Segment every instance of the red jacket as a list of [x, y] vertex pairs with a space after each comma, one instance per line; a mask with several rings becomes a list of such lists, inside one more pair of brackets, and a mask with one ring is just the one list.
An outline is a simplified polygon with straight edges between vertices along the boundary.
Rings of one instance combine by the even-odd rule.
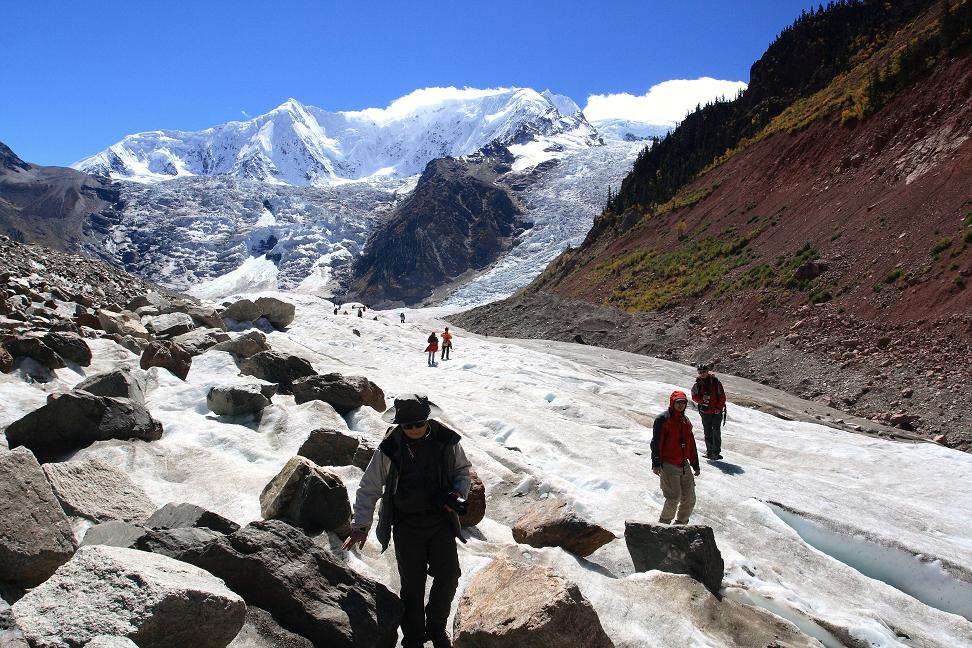
[[[721, 414], [725, 408], [726, 402], [726, 396], [721, 382], [714, 376], [710, 374], [704, 379], [698, 377], [692, 389], [692, 400], [696, 403], [700, 405], [699, 411], [704, 414]], [[705, 398], [708, 397], [708, 405], [704, 407]]]
[[660, 467], [665, 463], [682, 466], [687, 460], [695, 471], [699, 471], [699, 460], [690, 420], [682, 413], [676, 412], [674, 408], [675, 400], [687, 398], [684, 392], [676, 391], [670, 395], [669, 409], [656, 418], [653, 425], [653, 435], [651, 443], [652, 463], [653, 468]]

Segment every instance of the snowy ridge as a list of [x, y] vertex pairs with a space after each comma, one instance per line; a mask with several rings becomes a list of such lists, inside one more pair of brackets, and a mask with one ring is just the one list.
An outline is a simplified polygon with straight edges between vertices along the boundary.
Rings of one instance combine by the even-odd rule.
[[546, 91], [542, 94], [527, 88], [472, 89], [429, 88], [415, 91], [382, 109], [372, 108], [359, 111], [329, 112], [291, 99], [267, 113], [244, 122], [234, 121], [201, 131], [158, 130], [130, 135], [107, 149], [75, 164], [74, 168], [94, 174], [139, 181], [159, 181], [185, 176], [226, 176], [301, 186], [324, 186], [368, 178], [404, 178], [421, 172], [427, 163], [436, 158], [467, 155], [492, 142], [521, 145], [539, 141], [553, 152], [601, 145], [597, 133], [572, 99]]

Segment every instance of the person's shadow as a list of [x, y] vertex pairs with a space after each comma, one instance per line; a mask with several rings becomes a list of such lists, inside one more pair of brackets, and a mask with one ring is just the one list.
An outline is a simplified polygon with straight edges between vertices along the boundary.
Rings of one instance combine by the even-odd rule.
[[708, 460], [708, 464], [716, 468], [725, 474], [732, 476], [743, 474], [745, 471], [741, 466], [723, 461], [719, 460]]

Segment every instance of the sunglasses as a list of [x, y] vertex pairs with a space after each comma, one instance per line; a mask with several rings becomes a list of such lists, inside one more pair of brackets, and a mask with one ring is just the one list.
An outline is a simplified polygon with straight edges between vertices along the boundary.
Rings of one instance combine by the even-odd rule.
[[418, 429], [424, 427], [427, 423], [427, 421], [421, 421], [419, 422], [409, 423], [405, 423], [401, 424], [403, 429]]

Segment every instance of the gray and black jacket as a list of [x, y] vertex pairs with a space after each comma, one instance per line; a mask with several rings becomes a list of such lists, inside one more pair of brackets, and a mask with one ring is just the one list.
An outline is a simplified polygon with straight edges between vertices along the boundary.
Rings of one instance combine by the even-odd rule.
[[[399, 425], [389, 429], [370, 462], [361, 480], [356, 494], [351, 525], [352, 530], [367, 532], [371, 526], [376, 505], [381, 500], [376, 531], [376, 536], [384, 552], [390, 541], [394, 505], [393, 500], [398, 484], [399, 469], [402, 464], [403, 432]], [[467, 498], [470, 485], [470, 463], [461, 447], [459, 434], [435, 420], [429, 420], [429, 432], [441, 457], [441, 489], [454, 490]], [[463, 543], [458, 516], [453, 512], [447, 514], [456, 535]]]

